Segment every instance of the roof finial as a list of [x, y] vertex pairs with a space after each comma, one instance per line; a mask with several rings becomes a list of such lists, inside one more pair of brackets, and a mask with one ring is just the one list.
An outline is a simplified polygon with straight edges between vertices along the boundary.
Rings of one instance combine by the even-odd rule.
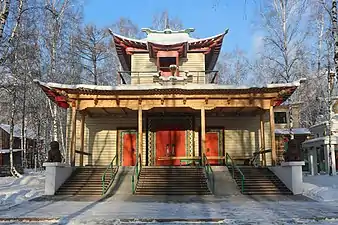
[[165, 14], [165, 29], [170, 29], [169, 25], [169, 21], [168, 10]]

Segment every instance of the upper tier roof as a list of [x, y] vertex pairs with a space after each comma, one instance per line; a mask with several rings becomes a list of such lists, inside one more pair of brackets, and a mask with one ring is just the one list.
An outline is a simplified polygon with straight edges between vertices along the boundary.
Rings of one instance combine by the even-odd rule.
[[151, 52], [153, 51], [152, 46], [157, 45], [157, 49], [160, 46], [169, 51], [171, 47], [181, 45], [186, 45], [185, 50], [184, 57], [186, 54], [186, 52], [193, 52], [200, 51], [205, 53], [205, 70], [213, 70], [219, 55], [221, 49], [223, 38], [227, 34], [228, 30], [220, 34], [206, 38], [201, 39], [197, 39], [190, 36], [190, 33], [194, 31], [193, 27], [185, 30], [174, 31], [170, 29], [166, 29], [162, 31], [154, 30], [147, 28], [143, 28], [142, 31], [147, 33], [147, 37], [143, 39], [135, 39], [122, 36], [114, 33], [110, 30], [111, 35], [112, 35], [121, 64], [124, 70], [129, 71], [131, 70], [131, 51], [138, 51], [149, 52], [151, 56], [155, 55]]

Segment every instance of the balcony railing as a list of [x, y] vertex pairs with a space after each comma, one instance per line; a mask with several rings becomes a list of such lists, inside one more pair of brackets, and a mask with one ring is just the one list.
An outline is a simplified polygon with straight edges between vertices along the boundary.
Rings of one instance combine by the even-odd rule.
[[117, 82], [118, 85], [133, 84], [151, 84], [155, 83], [166, 84], [184, 84], [188, 83], [207, 84], [217, 84], [219, 80], [218, 71], [176, 71], [174, 74], [169, 71], [118, 71]]

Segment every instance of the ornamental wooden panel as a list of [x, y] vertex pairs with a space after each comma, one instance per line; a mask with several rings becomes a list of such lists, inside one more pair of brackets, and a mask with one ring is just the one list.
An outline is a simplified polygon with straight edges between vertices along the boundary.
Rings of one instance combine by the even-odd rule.
[[[189, 75], [190, 73], [193, 77], [193, 83], [205, 83], [205, 73], [203, 72], [202, 71], [205, 71], [205, 55], [202, 53], [187, 53], [187, 58], [185, 59], [181, 59], [180, 62], [179, 69], [183, 75], [185, 73], [182, 71], [189, 71]], [[202, 72], [193, 72], [195, 71], [200, 71]]]
[[148, 53], [136, 53], [131, 56], [131, 71], [135, 71], [136, 72], [131, 74], [131, 84], [149, 84], [153, 83], [153, 75], [155, 75], [155, 73], [135, 73], [140, 71], [146, 72], [157, 71], [156, 61], [154, 59], [150, 58]]
[[[206, 128], [211, 127], [224, 127], [224, 152], [229, 153], [231, 157], [236, 158], [248, 158], [252, 156], [254, 152], [259, 150], [261, 140], [260, 139], [260, 118], [258, 114], [257, 116], [247, 117], [240, 116], [238, 117], [206, 117]], [[269, 114], [265, 113], [264, 119], [265, 143], [266, 148], [271, 148], [270, 128], [269, 123]], [[198, 129], [200, 122], [200, 118], [196, 118], [195, 125], [195, 155], [199, 155], [199, 140]], [[267, 154], [267, 165], [271, 165], [271, 158], [270, 154]]]

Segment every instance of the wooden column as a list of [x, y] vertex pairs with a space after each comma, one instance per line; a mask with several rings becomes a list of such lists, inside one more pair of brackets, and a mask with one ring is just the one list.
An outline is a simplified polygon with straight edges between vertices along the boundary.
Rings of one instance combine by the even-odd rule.
[[[260, 122], [261, 138], [260, 136], [261, 140], [261, 150], [265, 151], [265, 132], [264, 121], [264, 117], [265, 111], [260, 114]], [[263, 165], [266, 166], [266, 155], [267, 154], [263, 153]]]
[[205, 153], [206, 143], [205, 125], [205, 109], [203, 106], [201, 109], [201, 149], [202, 163], [204, 163], [203, 160], [203, 154]]
[[86, 117], [85, 113], [82, 113], [81, 116], [81, 129], [80, 133], [81, 137], [80, 135], [81, 140], [80, 153], [81, 151], [80, 156], [80, 166], [83, 166], [84, 149], [84, 141], [85, 125], [85, 115]]
[[271, 147], [272, 151], [271, 155], [272, 161], [272, 165], [276, 165], [276, 147], [275, 132], [275, 128], [274, 115], [273, 106], [270, 106], [270, 126], [271, 142]]
[[70, 153], [70, 164], [71, 166], [75, 166], [75, 158], [76, 140], [76, 115], [77, 113], [75, 101], [72, 105], [72, 130], [71, 139], [71, 143], [70, 148], [71, 146]]
[[143, 107], [139, 106], [138, 113], [138, 149], [136, 158], [138, 161], [138, 154], [142, 154], [143, 148], [143, 125], [142, 120], [143, 122], [142, 117], [142, 108]]

